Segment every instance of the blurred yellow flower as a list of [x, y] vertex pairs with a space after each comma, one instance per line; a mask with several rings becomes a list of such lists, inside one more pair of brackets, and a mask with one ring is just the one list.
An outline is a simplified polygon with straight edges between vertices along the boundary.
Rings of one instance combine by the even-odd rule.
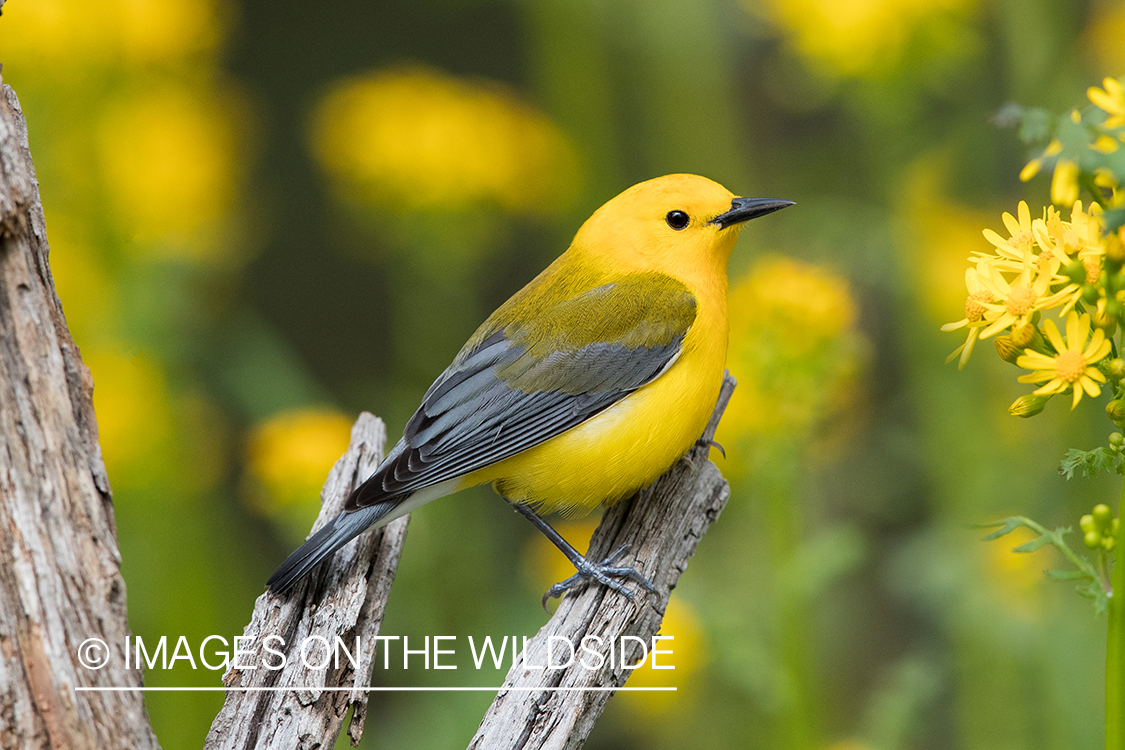
[[[765, 13], [789, 35], [792, 44], [802, 56], [818, 63], [829, 72], [847, 76], [860, 76], [892, 66], [898, 62], [906, 45], [918, 27], [940, 16], [963, 14], [976, 5], [975, 0], [850, 0], [844, 3], [833, 0], [763, 0]], [[744, 6], [757, 13], [759, 3], [743, 0]]]
[[4, 50], [4, 63], [16, 67], [43, 68], [76, 68], [80, 66], [128, 64], [158, 62], [212, 49], [221, 38], [220, 12], [217, 0], [109, 0], [93, 3], [64, 0], [37, 0], [6, 5], [0, 31], [0, 49]]
[[1090, 24], [1086, 30], [1083, 39], [1079, 41], [1081, 50], [1092, 57], [1096, 65], [1095, 70], [1120, 72], [1125, 69], [1125, 45], [1121, 44], [1125, 36], [1125, 4], [1117, 0], [1103, 0], [1091, 3], [1089, 10]]
[[1079, 315], [1071, 310], [1067, 318], [1065, 343], [1053, 320], [1047, 320], [1044, 325], [1044, 333], [1058, 354], [1051, 356], [1028, 349], [1015, 363], [1020, 367], [1035, 371], [1018, 378], [1020, 382], [1031, 383], [1049, 382], [1034, 391], [1034, 395], [1049, 395], [1061, 393], [1073, 388], [1072, 410], [1079, 403], [1084, 392], [1093, 397], [1100, 395], [1101, 391], [1097, 383], [1106, 383], [1106, 378], [1094, 365], [1108, 355], [1111, 349], [1111, 343], [1100, 328], [1095, 330], [1092, 337], [1089, 336], [1091, 324], [1089, 314]]
[[108, 191], [124, 230], [143, 242], [129, 245], [196, 260], [213, 260], [218, 252], [232, 249], [218, 240], [218, 225], [230, 214], [237, 190], [236, 145], [231, 107], [237, 107], [237, 102], [178, 88], [169, 87], [122, 98], [108, 105], [98, 124], [101, 164]]
[[256, 427], [252, 432], [247, 443], [246, 460], [249, 473], [260, 485], [264, 492], [251, 493], [250, 500], [261, 511], [269, 515], [278, 515], [292, 506], [300, 504], [318, 505], [319, 493], [331, 468], [348, 447], [352, 422], [347, 416], [331, 408], [313, 407], [288, 410], [275, 415]]
[[143, 354], [130, 355], [117, 348], [103, 347], [88, 347], [82, 353], [83, 359], [91, 371], [94, 382], [93, 399], [98, 422], [99, 440], [111, 481], [116, 484], [129, 485], [162, 479], [166, 482], [174, 420], [164, 371], [156, 363]]
[[984, 567], [998, 597], [1003, 601], [1017, 614], [1028, 616], [1033, 615], [1039, 602], [1040, 585], [1044, 579], [1043, 570], [1050, 565], [1045, 564], [1040, 553], [1016, 553], [1013, 549], [1036, 538], [1035, 534], [1029, 529], [1021, 527], [1007, 535], [983, 547]]
[[1056, 163], [1051, 186], [1051, 201], [1057, 205], [1071, 205], [1077, 200], [1079, 189], [1078, 183], [1079, 169], [1077, 163], [1070, 159], [1060, 158]]
[[315, 107], [311, 136], [315, 155], [343, 194], [396, 209], [452, 210], [492, 202], [510, 211], [549, 215], [567, 206], [576, 190], [577, 168], [573, 145], [551, 120], [497, 84], [459, 79], [429, 68], [411, 68], [376, 72], [337, 83]]
[[1112, 129], [1125, 125], [1125, 89], [1119, 81], [1107, 76], [1103, 82], [1104, 90], [1096, 87], [1090, 87], [1086, 93], [1090, 101], [1109, 115], [1108, 119], [1103, 124], [1103, 128]]
[[[674, 595], [669, 601], [658, 633], [671, 639], [657, 641], [656, 649], [672, 653], [651, 656], [631, 673], [626, 684], [630, 687], [676, 687], [677, 691], [632, 693], [620, 693], [617, 699], [629, 714], [649, 726], [654, 720], [675, 721], [677, 716], [690, 711], [694, 705], [693, 696], [697, 691], [692, 689], [691, 683], [707, 663], [708, 653], [706, 634], [702, 623], [694, 608], [681, 597]], [[653, 668], [654, 659], [657, 666], [662, 668]]]
[[[854, 329], [857, 309], [845, 281], [821, 268], [788, 259], [774, 257], [760, 259], [747, 276], [733, 285], [729, 301], [731, 328], [728, 362], [732, 372], [739, 382], [715, 438], [725, 445], [751, 435], [795, 434], [809, 428], [846, 404], [859, 364], [862, 340]], [[726, 465], [727, 470], [737, 470], [736, 461]]]

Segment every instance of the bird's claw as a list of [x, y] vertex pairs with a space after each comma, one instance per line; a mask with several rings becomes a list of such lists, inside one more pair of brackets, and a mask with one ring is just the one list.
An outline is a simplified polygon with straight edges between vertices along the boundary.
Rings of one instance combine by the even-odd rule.
[[724, 447], [716, 441], [712, 439], [700, 438], [695, 445], [708, 448], [715, 447], [721, 454], [725, 460], [727, 457]]
[[569, 590], [585, 585], [592, 581], [599, 583], [622, 594], [632, 602], [635, 601], [635, 594], [623, 585], [619, 579], [628, 579], [638, 584], [650, 593], [657, 594], [656, 589], [651, 582], [633, 567], [618, 566], [614, 564], [629, 550], [627, 544], [620, 547], [600, 563], [593, 563], [582, 557], [575, 564], [577, 572], [569, 578], [554, 585], [544, 594], [542, 602], [545, 610], [550, 599], [560, 597]]

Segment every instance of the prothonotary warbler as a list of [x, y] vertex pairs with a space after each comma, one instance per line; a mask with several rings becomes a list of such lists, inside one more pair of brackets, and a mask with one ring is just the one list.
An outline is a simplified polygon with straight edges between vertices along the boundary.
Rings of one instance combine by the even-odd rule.
[[601, 563], [586, 560], [541, 518], [539, 513], [584, 511], [625, 498], [655, 480], [698, 441], [716, 402], [723, 377], [728, 343], [727, 262], [743, 223], [793, 204], [784, 200], [736, 197], [718, 183], [696, 175], [674, 174], [636, 184], [602, 206], [581, 226], [568, 250], [487, 318], [427, 391], [399, 441], [375, 472], [351, 493], [342, 512], [316, 532], [283, 562], [266, 584], [277, 594], [288, 590], [322, 560], [368, 528], [381, 526], [431, 501], [470, 486], [487, 483], [549, 537], [575, 566], [578, 574], [548, 591], [550, 597], [592, 579], [633, 597], [620, 581], [629, 579], [651, 590], [649, 582], [633, 568], [615, 566], [617, 553]]

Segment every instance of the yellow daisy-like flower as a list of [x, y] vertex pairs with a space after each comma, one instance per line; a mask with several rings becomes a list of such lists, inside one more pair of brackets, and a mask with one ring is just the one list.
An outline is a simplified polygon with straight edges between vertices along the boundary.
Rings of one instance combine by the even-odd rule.
[[996, 232], [986, 227], [983, 231], [984, 238], [994, 245], [1001, 257], [1008, 257], [1022, 261], [1031, 254], [1035, 244], [1035, 238], [1032, 228], [1033, 223], [1027, 201], [1020, 201], [1017, 211], [1018, 219], [1007, 212], [1002, 215], [1002, 219], [1010, 235], [1009, 239], [1005, 239]]
[[1120, 126], [1125, 125], [1125, 89], [1120, 82], [1108, 77], [1103, 80], [1104, 90], [1096, 87], [1090, 87], [1087, 91], [1087, 95], [1091, 102], [1107, 113], [1110, 117], [1104, 122], [1104, 127], [1112, 129]]
[[984, 303], [990, 303], [994, 301], [993, 293], [980, 282], [977, 268], [967, 268], [965, 275], [966, 286], [968, 293], [965, 303], [965, 309], [966, 317], [956, 322], [946, 324], [941, 327], [941, 331], [950, 331], [965, 327], [969, 328], [968, 335], [965, 343], [952, 352], [946, 360], [947, 363], [960, 356], [958, 369], [963, 369], [970, 357], [981, 330], [986, 323], [983, 316], [987, 310]]
[[[1102, 208], [1096, 204], [1091, 204], [1088, 212], [1083, 210], [1082, 201], [1076, 201], [1073, 205], [1070, 222], [1063, 221], [1059, 212], [1052, 207], [1047, 209], [1046, 219], [1036, 219], [1033, 223], [1033, 230], [1038, 244], [1045, 254], [1049, 253], [1066, 264], [1077, 258], [1084, 266], [1086, 284], [1096, 284], [1102, 271], [1105, 252], [1105, 247], [1102, 238]], [[1081, 294], [1081, 285], [1072, 284], [1058, 293], [1065, 297], [1059, 317], [1065, 316], [1077, 302]]]
[[1054, 321], [1049, 320], [1044, 323], [1044, 333], [1057, 352], [1053, 357], [1028, 349], [1017, 359], [1017, 366], [1035, 371], [1017, 379], [1022, 383], [1046, 383], [1033, 392], [1039, 396], [1059, 394], [1073, 388], [1072, 410], [1079, 403], [1084, 393], [1096, 398], [1102, 392], [1098, 384], [1106, 382], [1106, 378], [1094, 365], [1110, 353], [1111, 345], [1101, 329], [1096, 329], [1087, 342], [1091, 326], [1090, 316], [1086, 313], [1080, 316], [1072, 311], [1067, 317], [1065, 343]]
[[996, 264], [985, 261], [978, 264], [978, 278], [984, 288], [992, 294], [994, 302], [981, 302], [986, 309], [983, 317], [989, 324], [980, 333], [980, 338], [987, 338], [1009, 327], [1014, 327], [1027, 322], [1036, 311], [1050, 309], [1066, 302], [1073, 291], [1069, 286], [1052, 294], [1049, 290], [1056, 277], [1059, 266], [1058, 258], [1045, 254], [1046, 262], [1024, 267], [1017, 278], [1011, 281], [1004, 278]]

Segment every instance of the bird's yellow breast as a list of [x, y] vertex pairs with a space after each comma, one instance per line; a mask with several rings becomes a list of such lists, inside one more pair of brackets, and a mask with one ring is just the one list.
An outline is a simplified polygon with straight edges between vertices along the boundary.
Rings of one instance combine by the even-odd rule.
[[696, 290], [700, 305], [697, 318], [685, 337], [679, 358], [656, 379], [585, 422], [530, 449], [463, 477], [460, 488], [491, 482], [498, 493], [511, 501], [533, 504], [542, 513], [584, 514], [598, 505], [614, 503], [651, 483], [687, 452], [700, 437], [714, 407], [721, 386], [726, 356], [728, 332], [726, 301], [726, 277], [705, 280], [709, 288]]

